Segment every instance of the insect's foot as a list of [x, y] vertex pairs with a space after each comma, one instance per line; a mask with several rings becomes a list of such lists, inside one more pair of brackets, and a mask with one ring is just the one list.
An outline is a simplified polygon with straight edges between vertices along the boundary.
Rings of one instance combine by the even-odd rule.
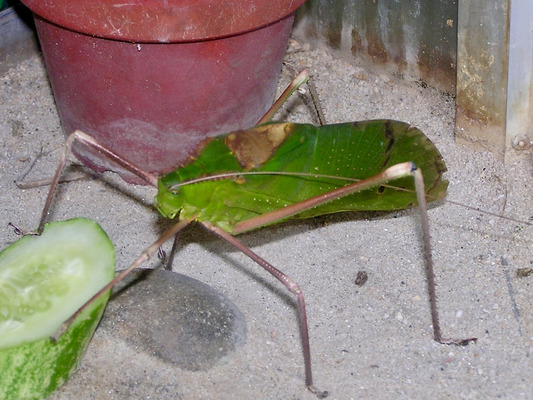
[[158, 250], [158, 257], [161, 261], [162, 264], [165, 265], [165, 269], [167, 269], [166, 266], [168, 261], [166, 252], [164, 251], [162, 247], [159, 247]]
[[39, 235], [39, 233], [35, 231], [30, 231], [26, 232], [19, 228], [15, 225], [13, 223], [9, 222], [8, 225], [14, 229], [14, 233], [18, 236], [35, 235]]
[[307, 388], [320, 399], [324, 399], [325, 398], [329, 395], [328, 391], [321, 391], [313, 385], [308, 385]]
[[439, 343], [444, 344], [448, 344], [460, 346], [466, 346], [470, 343], [477, 343], [477, 338], [473, 337], [474, 338], [462, 339], [441, 339], [440, 338]]

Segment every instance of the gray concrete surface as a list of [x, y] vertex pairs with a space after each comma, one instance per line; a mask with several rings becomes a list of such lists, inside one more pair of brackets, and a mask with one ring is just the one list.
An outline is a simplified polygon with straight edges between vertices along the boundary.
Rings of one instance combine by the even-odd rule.
[[[458, 337], [479, 336], [478, 344], [455, 348], [433, 342], [417, 213], [410, 211], [387, 214], [345, 214], [274, 226], [241, 236], [242, 241], [294, 278], [303, 289], [307, 299], [315, 383], [335, 399], [533, 399], [533, 277], [517, 278], [516, 269], [533, 266], [532, 227], [442, 202], [430, 210], [443, 334]], [[174, 269], [202, 281], [232, 300], [247, 318], [247, 344], [208, 371], [186, 371], [138, 349], [105, 330], [97, 330], [80, 370], [51, 398], [58, 399], [312, 399], [313, 395], [305, 389], [303, 363], [294, 301], [275, 280], [258, 269], [247, 258], [195, 226], [184, 232]], [[295, 51], [291, 46], [280, 85], [288, 83], [291, 69], [311, 68], [329, 123], [391, 117], [419, 126], [436, 144], [447, 162], [450, 200], [525, 221], [533, 217], [533, 166], [531, 154], [522, 154], [505, 167], [489, 154], [473, 152], [453, 142], [454, 99], [431, 90], [355, 68], [317, 49]], [[44, 152], [28, 179], [51, 177], [64, 139], [40, 57], [34, 57], [1, 76], [0, 219], [0, 248], [16, 240], [8, 221], [26, 229], [36, 227], [47, 188], [20, 190], [12, 183], [34, 154]], [[62, 184], [50, 218], [55, 219], [84, 216], [97, 220], [109, 234], [117, 249], [119, 269], [126, 267], [167, 225], [151, 208], [153, 189], [123, 184], [113, 173], [106, 173], [103, 179]], [[296, 95], [278, 118], [296, 121], [316, 121], [307, 104]], [[368, 271], [368, 281], [362, 288], [353, 284], [359, 270]]]

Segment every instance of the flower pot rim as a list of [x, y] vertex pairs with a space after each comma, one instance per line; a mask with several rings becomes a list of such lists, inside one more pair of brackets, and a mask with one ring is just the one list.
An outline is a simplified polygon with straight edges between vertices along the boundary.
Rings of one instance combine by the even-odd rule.
[[303, 4], [305, 0], [168, 0], [131, 0], [127, 1], [109, 0], [49, 0], [45, 2], [41, 0], [21, 0], [24, 4], [39, 16], [55, 24], [80, 33], [110, 39], [140, 43], [156, 43], [189, 42], [216, 39], [239, 34], [254, 30], [278, 21], [293, 13]]

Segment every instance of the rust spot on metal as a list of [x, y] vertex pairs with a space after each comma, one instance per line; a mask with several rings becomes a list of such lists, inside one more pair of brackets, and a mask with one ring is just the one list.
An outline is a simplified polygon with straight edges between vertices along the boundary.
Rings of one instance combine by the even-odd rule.
[[330, 24], [325, 32], [328, 44], [330, 46], [335, 49], [340, 49], [341, 45], [341, 30], [336, 26], [335, 25], [337, 24]]
[[368, 53], [372, 58], [374, 62], [383, 64], [388, 61], [388, 57], [386, 48], [384, 44], [380, 38], [374, 35], [367, 35], [368, 50], [367, 48]]
[[363, 51], [363, 41], [361, 36], [358, 31], [354, 28], [351, 33], [352, 41], [351, 48], [351, 52], [353, 56], [357, 56], [360, 55]]

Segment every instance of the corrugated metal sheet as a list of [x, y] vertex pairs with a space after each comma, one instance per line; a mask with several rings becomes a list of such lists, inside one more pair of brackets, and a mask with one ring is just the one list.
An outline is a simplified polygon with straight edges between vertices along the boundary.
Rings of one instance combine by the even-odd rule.
[[507, 92], [509, 25], [509, 15], [508, 0], [470, 0], [459, 2], [459, 9], [457, 88], [456, 138], [463, 143], [471, 143], [480, 148], [491, 151], [503, 157], [505, 150], [505, 139]]
[[457, 0], [373, 0], [351, 1], [329, 0], [308, 0], [299, 14], [301, 20], [296, 30], [308, 38], [324, 41], [342, 57], [351, 57], [354, 62], [365, 67], [379, 68], [389, 73], [403, 78], [421, 80], [430, 85], [448, 92], [454, 92], [455, 88], [457, 21]]
[[511, 4], [511, 16], [509, 58], [509, 66], [506, 138], [506, 148], [513, 148], [517, 150], [524, 150], [533, 148], [533, 9], [531, 0], [513, 0]]
[[495, 153], [502, 158], [511, 149], [519, 150], [533, 147], [533, 8], [530, 0], [308, 0], [299, 13], [295, 33], [307, 39], [325, 43], [339, 55], [362, 67], [410, 80], [417, 80], [449, 93], [456, 93], [457, 107], [456, 131], [458, 140]]

